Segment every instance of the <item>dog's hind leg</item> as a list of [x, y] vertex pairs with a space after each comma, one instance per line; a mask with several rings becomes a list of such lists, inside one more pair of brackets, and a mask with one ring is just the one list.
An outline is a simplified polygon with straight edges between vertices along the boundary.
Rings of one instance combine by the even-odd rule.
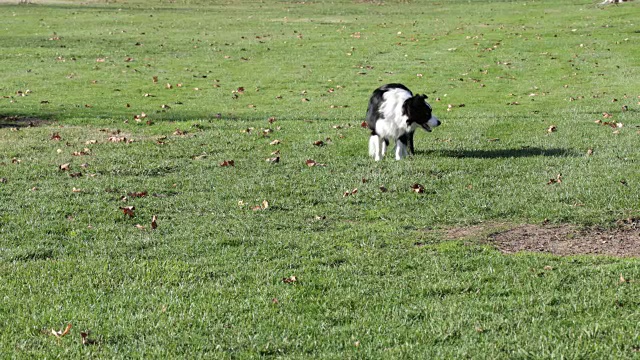
[[369, 141], [369, 155], [373, 157], [375, 161], [380, 161], [382, 157], [384, 154], [385, 145], [385, 140], [380, 137], [377, 135], [371, 135]]

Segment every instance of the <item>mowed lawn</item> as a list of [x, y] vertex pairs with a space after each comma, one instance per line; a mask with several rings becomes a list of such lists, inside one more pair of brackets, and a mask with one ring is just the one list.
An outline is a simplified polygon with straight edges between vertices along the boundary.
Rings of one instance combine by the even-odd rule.
[[[592, 1], [235, 1], [79, 1], [0, 4], [0, 353], [2, 358], [413, 358], [417, 359], [636, 358], [640, 350], [640, 263], [634, 258], [579, 255], [564, 257], [532, 253], [504, 254], [483, 240], [494, 231], [522, 224], [570, 224], [587, 229], [633, 228], [640, 217], [640, 45], [640, 2], [600, 7]], [[416, 134], [417, 155], [398, 162], [389, 157], [377, 163], [367, 156], [368, 131], [361, 127], [369, 95], [377, 86], [392, 82], [403, 83], [417, 93], [424, 93], [443, 124], [432, 132]], [[486, 230], [459, 239], [446, 235], [472, 225]]]

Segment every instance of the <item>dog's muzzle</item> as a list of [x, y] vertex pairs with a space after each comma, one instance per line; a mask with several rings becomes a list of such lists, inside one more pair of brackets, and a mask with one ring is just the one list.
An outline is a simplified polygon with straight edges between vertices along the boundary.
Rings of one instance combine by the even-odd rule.
[[433, 128], [434, 128], [440, 125], [441, 123], [437, 117], [432, 116], [426, 123], [422, 124], [421, 125], [424, 130], [428, 132], [431, 132]]

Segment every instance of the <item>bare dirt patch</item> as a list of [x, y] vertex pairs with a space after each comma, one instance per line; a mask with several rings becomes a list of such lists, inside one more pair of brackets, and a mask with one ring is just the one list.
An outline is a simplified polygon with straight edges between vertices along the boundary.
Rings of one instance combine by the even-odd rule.
[[597, 227], [580, 227], [566, 224], [562, 225], [527, 225], [509, 226], [502, 224], [477, 225], [468, 227], [449, 229], [444, 235], [449, 239], [466, 239], [473, 238], [494, 246], [504, 253], [511, 254], [524, 251], [531, 252], [548, 253], [561, 256], [578, 255], [603, 255], [619, 257], [640, 257], [640, 229], [635, 222], [627, 222], [614, 229], [605, 229]]
[[30, 127], [34, 127], [50, 123], [50, 121], [44, 119], [33, 117], [11, 116], [0, 116], [0, 128], [13, 128]]

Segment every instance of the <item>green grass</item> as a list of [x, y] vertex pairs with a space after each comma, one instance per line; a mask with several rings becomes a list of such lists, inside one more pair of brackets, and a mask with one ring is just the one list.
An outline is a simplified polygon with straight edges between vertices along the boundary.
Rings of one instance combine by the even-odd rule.
[[[0, 30], [0, 170], [0, 252], [0, 352], [6, 358], [258, 358], [634, 358], [640, 348], [638, 317], [640, 268], [637, 259], [523, 254], [508, 256], [475, 240], [444, 241], [443, 228], [488, 222], [516, 223], [568, 223], [612, 228], [617, 220], [640, 217], [638, 133], [640, 49], [637, 45], [640, 9], [637, 3], [601, 8], [588, 1], [477, 2], [296, 2], [112, 1], [45, 5], [0, 5], [3, 19]], [[402, 82], [416, 92], [426, 93], [443, 124], [432, 133], [416, 134], [417, 156], [398, 162], [388, 158], [376, 164], [366, 154], [368, 132], [360, 127], [371, 90], [386, 82]], [[605, 111], [624, 126], [616, 129], [596, 124]], [[79, 333], [88, 330], [97, 344], [83, 347]], [[74, 324], [70, 334], [58, 340], [50, 332]], [[135, 205], [135, 217], [129, 218], [118, 208]], [[108, 141], [117, 131], [133, 143]], [[426, 186], [424, 195], [410, 191], [414, 182]], [[30, 119], [47, 120], [36, 127], [22, 126]], [[279, 164], [264, 161], [280, 150]], [[158, 215], [158, 229], [150, 230], [151, 216]], [[327, 166], [307, 167], [307, 158]], [[219, 167], [224, 160], [234, 160], [235, 166]], [[144, 112], [148, 116], [138, 123], [133, 117]], [[562, 183], [547, 184], [561, 173]], [[268, 209], [252, 210], [267, 200]], [[73, 156], [87, 147], [89, 155]], [[145, 191], [145, 198], [127, 195]], [[58, 169], [70, 162], [69, 173]], [[631, 282], [619, 283], [620, 273]]]

